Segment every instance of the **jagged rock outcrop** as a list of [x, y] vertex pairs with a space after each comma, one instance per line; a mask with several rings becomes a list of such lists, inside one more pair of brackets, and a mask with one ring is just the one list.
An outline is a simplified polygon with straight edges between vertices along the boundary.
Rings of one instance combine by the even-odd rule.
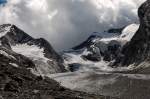
[[140, 26], [137, 32], [132, 39], [131, 42], [130, 42], [124, 47], [123, 51], [124, 57], [122, 61], [122, 65], [125, 66], [123, 65], [127, 66], [131, 64], [138, 65], [143, 62], [149, 62], [150, 58], [150, 0], [148, 0], [139, 8], [138, 13], [140, 20]]
[[[63, 65], [63, 60], [60, 55], [58, 55], [48, 42], [44, 39], [43, 38], [35, 39], [14, 25], [8, 24], [4, 24], [0, 26], [0, 45], [15, 52], [23, 55], [29, 58], [34, 62], [36, 70], [38, 70], [35, 72], [43, 75], [47, 75], [53, 73], [64, 72], [65, 70], [64, 66]], [[29, 55], [28, 53], [35, 54], [33, 55]], [[27, 49], [25, 48], [28, 47]], [[36, 50], [38, 51], [33, 51]], [[25, 52], [26, 50], [26, 54]], [[31, 51], [33, 52], [30, 52]]]

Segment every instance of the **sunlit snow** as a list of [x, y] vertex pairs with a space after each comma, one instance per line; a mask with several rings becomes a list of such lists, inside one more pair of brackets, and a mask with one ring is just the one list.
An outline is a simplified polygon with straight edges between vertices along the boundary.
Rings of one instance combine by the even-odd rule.
[[34, 74], [44, 76], [42, 75], [47, 75], [51, 73], [55, 73], [56, 69], [55, 71], [55, 68], [48, 63], [49, 61], [53, 61], [52, 60], [45, 57], [44, 55], [45, 53], [44, 54], [44, 49], [39, 47], [35, 45], [21, 44], [13, 46], [12, 45], [12, 50], [16, 52], [17, 53], [21, 54], [29, 58], [35, 63], [36, 67], [35, 71], [34, 69], [31, 69], [31, 70]]
[[41, 59], [45, 61], [46, 62], [48, 60], [50, 60], [44, 56], [44, 49], [39, 47], [35, 45], [34, 45], [20, 44], [19, 45], [11, 46], [13, 51], [15, 51], [15, 52], [23, 55], [29, 57], [33, 59], [31, 60], [36, 60]]

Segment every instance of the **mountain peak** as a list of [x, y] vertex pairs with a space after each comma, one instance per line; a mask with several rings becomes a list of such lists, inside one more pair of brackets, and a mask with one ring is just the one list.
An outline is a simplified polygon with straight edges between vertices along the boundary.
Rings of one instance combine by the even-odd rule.
[[0, 25], [0, 45], [19, 54], [23, 55], [27, 57], [33, 61], [37, 67], [36, 68], [40, 74], [42, 74], [44, 75], [58, 72], [62, 72], [66, 70], [65, 69], [63, 65], [63, 61], [59, 54], [55, 51], [49, 42], [43, 38], [40, 38], [36, 39], [32, 37], [16, 26], [11, 24], [2, 24], [4, 25]]

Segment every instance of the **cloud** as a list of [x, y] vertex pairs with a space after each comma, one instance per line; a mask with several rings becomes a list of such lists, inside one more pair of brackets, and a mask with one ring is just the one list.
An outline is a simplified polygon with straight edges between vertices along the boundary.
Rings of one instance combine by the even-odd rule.
[[9, 0], [5, 7], [1, 7], [0, 10], [0, 24], [7, 23], [11, 23], [16, 25], [34, 37], [43, 37], [47, 39], [52, 45], [55, 49], [60, 51], [65, 49], [70, 48], [80, 43], [86, 39], [92, 32], [101, 32], [108, 29], [112, 27], [120, 27], [134, 22], [138, 22], [137, 11], [138, 7], [146, 0]]

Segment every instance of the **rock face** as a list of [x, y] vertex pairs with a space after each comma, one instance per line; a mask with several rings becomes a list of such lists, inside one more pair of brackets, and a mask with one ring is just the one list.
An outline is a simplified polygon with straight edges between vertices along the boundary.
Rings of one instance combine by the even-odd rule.
[[[21, 54], [27, 57], [33, 61], [35, 65], [36, 72], [38, 75], [38, 73], [42, 75], [47, 75], [53, 73], [64, 72], [65, 70], [63, 65], [63, 61], [61, 57], [61, 56], [58, 55], [48, 42], [44, 39], [43, 38], [35, 39], [14, 25], [9, 24], [5, 24], [0, 26], [0, 42], [1, 46], [2, 46], [10, 50], [12, 50], [17, 53]], [[33, 55], [30, 55], [31, 54]]]
[[122, 65], [128, 66], [129, 65], [135, 63], [137, 65], [138, 65], [143, 62], [146, 61], [148, 62], [150, 59], [150, 22], [149, 24], [150, 20], [150, 0], [148, 0], [139, 8], [138, 13], [140, 20], [140, 27], [139, 29], [132, 39], [131, 42], [130, 42], [125, 46], [123, 50], [123, 54], [125, 55], [123, 61], [122, 60]]

